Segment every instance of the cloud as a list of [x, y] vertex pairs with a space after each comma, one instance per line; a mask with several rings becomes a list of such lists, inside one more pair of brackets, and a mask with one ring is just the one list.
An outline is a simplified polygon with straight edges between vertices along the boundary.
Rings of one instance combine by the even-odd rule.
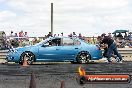
[[10, 11], [3, 11], [1, 12], [0, 13], [0, 20], [1, 22], [6, 20], [6, 21], [11, 19], [12, 18], [16, 17], [16, 14]]
[[131, 6], [132, 2], [131, 0], [71, 0], [22, 0], [4, 0], [0, 1], [0, 3], [4, 2], [5, 6], [11, 7], [1, 10], [0, 11], [0, 22], [1, 20], [0, 28], [4, 29], [8, 32], [10, 30], [19, 31], [23, 30], [29, 32], [29, 34], [41, 36], [47, 34], [50, 30], [50, 10], [51, 2], [55, 3], [54, 4], [54, 33], [59, 33], [63, 32], [66, 34], [68, 34], [74, 31], [78, 33], [82, 33], [82, 34], [87, 36], [96, 34], [100, 34], [103, 32], [112, 32], [116, 29], [118, 29], [122, 28], [131, 30], [131, 24], [132, 20], [131, 16], [132, 12]]
[[0, 0], [0, 3], [4, 2], [6, 0]]

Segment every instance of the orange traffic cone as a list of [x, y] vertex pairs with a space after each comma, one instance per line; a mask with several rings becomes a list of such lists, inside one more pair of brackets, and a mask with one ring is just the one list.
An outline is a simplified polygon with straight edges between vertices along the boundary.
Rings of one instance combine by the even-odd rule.
[[29, 88], [36, 88], [35, 76], [33, 72], [32, 71], [31, 78]]
[[23, 65], [21, 66], [25, 67], [29, 66], [27, 60], [25, 56], [24, 58]]
[[63, 80], [61, 83], [61, 87], [59, 88], [65, 88], [65, 82]]

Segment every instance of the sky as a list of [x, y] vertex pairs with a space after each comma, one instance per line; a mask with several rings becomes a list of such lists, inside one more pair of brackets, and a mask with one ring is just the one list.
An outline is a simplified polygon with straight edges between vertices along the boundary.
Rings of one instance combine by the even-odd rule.
[[54, 25], [53, 26], [54, 34], [59, 34], [63, 32], [65, 36], [73, 32], [80, 33], [84, 36], [97, 36], [103, 33], [107, 33], [112, 32], [116, 30], [123, 29], [127, 30], [132, 31], [132, 0], [0, 0], [0, 31], [5, 31], [7, 35], [12, 31], [17, 32], [17, 33], [22, 30], [28, 32], [29, 37], [30, 36], [37, 36], [37, 37], [46, 35], [51, 29], [51, 3], [53, 3], [54, 11], [53, 17], [54, 22], [53, 20]]

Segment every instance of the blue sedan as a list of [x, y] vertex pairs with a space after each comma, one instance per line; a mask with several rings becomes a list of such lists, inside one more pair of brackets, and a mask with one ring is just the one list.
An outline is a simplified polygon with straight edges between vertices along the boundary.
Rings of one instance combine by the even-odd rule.
[[98, 60], [102, 58], [102, 52], [98, 46], [91, 44], [86, 43], [85, 41], [78, 38], [64, 37], [50, 37], [40, 42], [35, 45], [22, 47], [16, 48], [13, 49], [9, 51], [7, 56], [6, 58], [8, 62], [14, 62], [22, 64], [25, 58], [27, 59], [28, 64], [32, 64], [34, 62], [42, 62], [40, 61], [48, 62], [52, 62], [69, 61], [73, 63], [75, 62], [80, 63], [87, 63], [91, 60]]

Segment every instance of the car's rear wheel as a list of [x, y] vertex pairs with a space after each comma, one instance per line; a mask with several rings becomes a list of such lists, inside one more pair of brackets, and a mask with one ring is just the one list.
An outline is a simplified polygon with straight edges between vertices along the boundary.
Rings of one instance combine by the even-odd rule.
[[29, 65], [33, 63], [35, 59], [35, 55], [31, 52], [24, 52], [21, 56], [20, 62], [18, 63], [23, 64], [25, 58], [27, 60], [27, 64], [29, 64]]
[[76, 60], [77, 58], [77, 62], [82, 64], [83, 63], [88, 63], [91, 58], [90, 54], [88, 52], [84, 51], [83, 51], [78, 54]]

